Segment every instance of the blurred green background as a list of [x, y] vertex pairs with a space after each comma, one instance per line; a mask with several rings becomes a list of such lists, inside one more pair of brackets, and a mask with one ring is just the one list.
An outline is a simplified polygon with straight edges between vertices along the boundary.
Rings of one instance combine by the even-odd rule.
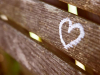
[[28, 75], [28, 71], [21, 65], [9, 55], [2, 50], [0, 50], [0, 75]]

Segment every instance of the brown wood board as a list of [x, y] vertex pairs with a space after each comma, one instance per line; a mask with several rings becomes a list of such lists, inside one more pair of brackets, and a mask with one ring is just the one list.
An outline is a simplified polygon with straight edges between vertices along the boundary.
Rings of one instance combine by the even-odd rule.
[[58, 0], [69, 4], [71, 4], [77, 7], [87, 11], [91, 12], [100, 16], [100, 0]]
[[0, 48], [1, 48], [11, 55], [13, 57], [18, 61], [22, 63], [25, 66], [32, 72], [33, 72], [37, 75], [88, 75], [84, 72], [85, 71], [81, 72], [75, 68], [74, 68], [70, 65], [64, 61], [57, 57], [57, 56], [50, 52], [46, 49], [32, 40], [27, 37], [12, 27], [10, 26], [6, 23], [0, 20]]
[[[99, 43], [100, 45], [100, 38], [99, 40], [100, 34], [100, 29], [99, 25], [88, 21], [77, 16], [76, 16], [64, 11], [52, 6], [38, 0], [19, 0], [15, 1], [11, 0], [10, 2], [7, 0], [1, 0], [0, 7], [0, 12], [8, 16], [8, 18], [9, 18], [17, 23], [29, 31], [31, 31], [35, 33], [39, 36], [44, 40], [49, 43], [53, 46], [62, 51], [73, 58], [79, 61], [90, 68], [94, 71], [98, 73], [99, 73], [100, 69], [100, 57], [99, 59], [100, 53], [100, 48]], [[64, 48], [61, 42], [59, 34], [59, 25], [61, 21], [62, 20], [67, 17], [70, 18], [73, 23], [79, 23], [83, 26], [85, 33], [85, 37], [73, 48], [69, 48], [68, 50]], [[71, 41], [77, 38], [80, 33], [78, 29], [74, 29], [69, 35], [68, 32], [68, 23], [66, 23], [62, 28], [63, 38], [67, 45], [70, 41]]]

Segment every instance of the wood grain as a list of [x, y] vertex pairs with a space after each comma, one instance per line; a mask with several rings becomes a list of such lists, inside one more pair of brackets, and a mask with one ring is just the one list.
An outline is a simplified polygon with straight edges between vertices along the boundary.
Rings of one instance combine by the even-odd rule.
[[58, 0], [69, 4], [75, 5], [73, 6], [77, 6], [77, 7], [82, 9], [96, 14], [100, 16], [100, 0]]
[[35, 73], [37, 75], [88, 75], [84, 72], [85, 71], [81, 72], [75, 68], [74, 68], [70, 65], [64, 61], [59, 58], [55, 55], [44, 48], [40, 45], [36, 43], [18, 31], [7, 24], [0, 20], [0, 48], [1, 48], [11, 55], [18, 61], [28, 68], [29, 71], [30, 69], [30, 71]]
[[[0, 6], [0, 12], [8, 16], [8, 18], [12, 20], [23, 27], [24, 28], [35, 33], [48, 43], [55, 47], [61, 51], [84, 64], [86, 66], [90, 68], [95, 72], [99, 74], [100, 74], [100, 55], [100, 48], [99, 43], [100, 45], [100, 38], [99, 40], [100, 34], [100, 29], [99, 25], [88, 21], [79, 17], [66, 12], [57, 8], [47, 4], [38, 0], [17, 0], [15, 1], [11, 0], [10, 2], [7, 0], [0, 0], [1, 1]], [[81, 23], [84, 28], [85, 32], [85, 36], [79, 44], [73, 48], [71, 48], [67, 50], [64, 48], [60, 40], [59, 33], [59, 24], [62, 19], [67, 17], [70, 18], [73, 23]], [[66, 23], [62, 28], [63, 38], [67, 44], [72, 40], [76, 39], [78, 37], [79, 33], [78, 29], [73, 30], [70, 34], [67, 33], [68, 27], [68, 23]]]

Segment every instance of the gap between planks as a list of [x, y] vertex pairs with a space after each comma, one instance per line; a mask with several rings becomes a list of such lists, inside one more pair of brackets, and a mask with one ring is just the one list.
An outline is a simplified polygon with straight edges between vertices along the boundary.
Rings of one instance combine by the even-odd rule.
[[71, 4], [78, 7], [79, 8], [80, 8], [87, 11], [91, 12], [100, 16], [100, 9], [99, 11], [100, 7], [100, 1], [98, 0], [58, 0], [63, 2], [66, 3]]

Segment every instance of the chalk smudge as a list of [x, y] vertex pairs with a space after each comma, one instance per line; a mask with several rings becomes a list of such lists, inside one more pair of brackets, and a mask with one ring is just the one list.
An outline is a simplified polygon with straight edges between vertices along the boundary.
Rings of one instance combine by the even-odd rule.
[[57, 8], [53, 6], [48, 4], [44, 4], [45, 10], [46, 8], [49, 12], [58, 13], [59, 12]]

